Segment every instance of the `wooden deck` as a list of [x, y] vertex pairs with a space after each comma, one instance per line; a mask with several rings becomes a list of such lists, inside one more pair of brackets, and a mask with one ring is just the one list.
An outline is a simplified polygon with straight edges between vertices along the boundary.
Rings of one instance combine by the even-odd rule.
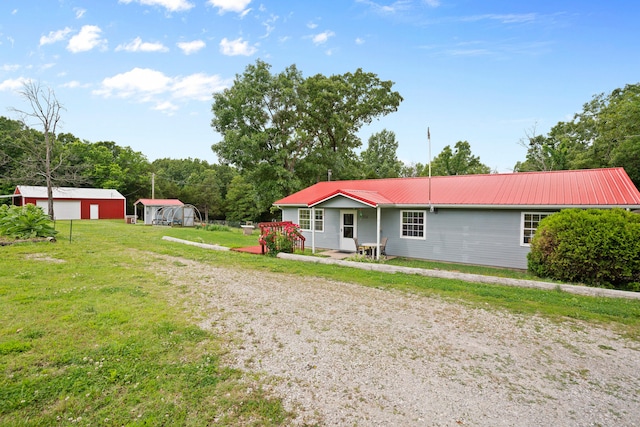
[[254, 246], [238, 248], [232, 248], [231, 250], [233, 251], [247, 253], [259, 255], [262, 255], [262, 248], [259, 244], [258, 246]]

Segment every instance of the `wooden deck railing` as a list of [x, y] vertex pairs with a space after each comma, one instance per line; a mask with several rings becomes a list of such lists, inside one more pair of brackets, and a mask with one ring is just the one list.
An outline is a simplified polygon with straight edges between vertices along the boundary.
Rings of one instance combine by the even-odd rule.
[[[258, 224], [260, 232], [261, 251], [264, 255], [267, 251], [266, 245], [261, 242], [264, 242], [264, 237], [271, 231], [277, 231], [284, 232], [285, 226], [291, 225], [294, 223], [290, 221], [279, 221], [275, 222], [263, 222]], [[302, 234], [298, 234], [294, 242], [294, 250], [297, 249], [304, 251], [305, 238]]]

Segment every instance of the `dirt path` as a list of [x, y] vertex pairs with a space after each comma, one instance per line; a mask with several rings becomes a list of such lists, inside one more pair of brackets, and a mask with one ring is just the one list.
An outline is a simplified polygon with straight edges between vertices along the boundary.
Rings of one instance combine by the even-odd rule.
[[189, 296], [189, 308], [201, 321], [201, 326], [234, 339], [226, 363], [245, 370], [265, 373], [270, 378], [273, 392], [283, 398], [287, 408], [299, 414], [292, 424], [381, 426], [640, 426], [640, 343], [624, 340], [611, 331], [573, 322], [558, 325], [534, 316], [518, 316], [495, 310], [474, 309], [437, 299], [325, 280], [280, 274], [219, 268], [187, 260], [168, 259], [159, 269], [177, 284], [185, 285]]

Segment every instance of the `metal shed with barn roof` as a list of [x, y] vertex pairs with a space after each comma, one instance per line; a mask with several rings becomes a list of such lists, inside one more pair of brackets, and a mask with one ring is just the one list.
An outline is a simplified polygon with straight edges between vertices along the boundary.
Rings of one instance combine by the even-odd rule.
[[142, 219], [144, 224], [149, 225], [160, 224], [163, 220], [163, 210], [170, 208], [180, 207], [184, 206], [184, 203], [177, 199], [139, 199], [134, 204], [134, 214], [137, 218], [138, 212], [138, 205], [142, 205]]

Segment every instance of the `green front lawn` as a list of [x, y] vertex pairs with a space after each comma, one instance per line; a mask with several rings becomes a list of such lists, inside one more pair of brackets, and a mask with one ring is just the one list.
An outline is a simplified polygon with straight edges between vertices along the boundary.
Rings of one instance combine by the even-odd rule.
[[[240, 253], [214, 251], [162, 240], [163, 235], [194, 241], [232, 247], [257, 246], [258, 234], [244, 236], [240, 230], [211, 231], [126, 224], [122, 221], [74, 221], [71, 234], [71, 223], [60, 221], [55, 226], [60, 231], [57, 243], [23, 243], [0, 248], [0, 425], [23, 426], [86, 424], [97, 425], [285, 425], [290, 416], [283, 408], [281, 401], [265, 394], [260, 386], [261, 377], [224, 366], [220, 361], [229, 344], [223, 339], [199, 328], [188, 312], [180, 308], [186, 294], [168, 278], [153, 273], [151, 253], [166, 254], [230, 268], [256, 269], [293, 275], [313, 276], [451, 300], [467, 306], [541, 316], [560, 322], [580, 320], [583, 325], [606, 325], [631, 338], [640, 340], [640, 301], [579, 296], [563, 292], [507, 287], [403, 274], [386, 274], [339, 266], [300, 262]], [[481, 274], [523, 274], [518, 272], [395, 259], [388, 263], [415, 267], [446, 268]]]

